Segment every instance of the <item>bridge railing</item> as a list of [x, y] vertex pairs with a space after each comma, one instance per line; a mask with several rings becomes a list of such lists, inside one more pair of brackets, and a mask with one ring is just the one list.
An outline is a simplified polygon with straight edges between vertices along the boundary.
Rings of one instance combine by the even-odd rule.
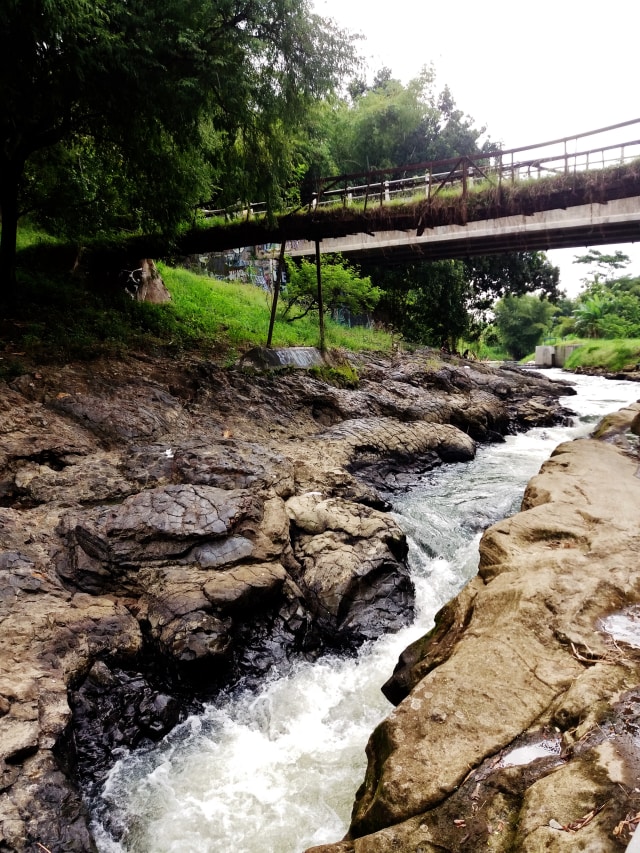
[[[523, 153], [533, 152], [533, 148], [489, 152], [430, 163], [325, 179], [312, 201], [312, 206], [347, 205], [357, 202], [365, 204], [415, 200], [421, 197], [431, 198], [452, 187], [464, 196], [477, 184], [486, 182], [498, 185], [604, 168], [624, 164], [640, 157], [640, 138], [571, 151], [566, 148], [560, 152], [524, 158]], [[539, 147], [547, 147], [554, 143], [541, 143]], [[400, 177], [395, 177], [400, 172], [406, 173]], [[364, 178], [361, 183], [353, 179]], [[599, 132], [611, 130], [606, 128]]]
[[[623, 164], [640, 157], [640, 118], [529, 146], [501, 150], [495, 150], [441, 160], [352, 173], [324, 178], [318, 181], [315, 191], [302, 207], [314, 208], [358, 203], [364, 206], [433, 198], [452, 188], [464, 196], [480, 183], [498, 185], [599, 169]], [[221, 215], [248, 219], [267, 210], [264, 202], [245, 204], [239, 202], [234, 207], [221, 209], [200, 209], [205, 216]], [[611, 140], [625, 129], [636, 126], [631, 138]], [[588, 143], [590, 138], [595, 141], [599, 136], [600, 144]]]

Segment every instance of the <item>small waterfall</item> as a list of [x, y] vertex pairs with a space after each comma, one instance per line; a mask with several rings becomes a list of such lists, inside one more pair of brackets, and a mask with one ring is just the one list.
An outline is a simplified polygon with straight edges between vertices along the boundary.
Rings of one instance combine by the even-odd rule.
[[575, 377], [579, 395], [562, 401], [581, 416], [575, 427], [538, 429], [507, 439], [506, 443], [481, 448], [474, 462], [448, 465], [426, 475], [422, 484], [405, 495], [394, 496], [395, 511], [410, 540], [410, 560], [418, 595], [418, 614], [414, 624], [395, 635], [384, 636], [362, 648], [356, 658], [325, 658], [315, 664], [301, 663], [283, 678], [275, 671], [260, 691], [224, 697], [199, 716], [191, 717], [154, 748], [120, 756], [98, 800], [92, 804], [96, 837], [101, 853], [300, 853], [309, 846], [339, 840], [347, 829], [353, 800], [366, 768], [364, 749], [371, 730], [392, 710], [380, 691], [404, 647], [431, 628], [435, 614], [477, 572], [477, 545], [484, 527], [518, 510], [524, 487], [559, 442], [587, 434], [592, 424], [605, 414], [640, 398], [640, 385], [588, 377]]

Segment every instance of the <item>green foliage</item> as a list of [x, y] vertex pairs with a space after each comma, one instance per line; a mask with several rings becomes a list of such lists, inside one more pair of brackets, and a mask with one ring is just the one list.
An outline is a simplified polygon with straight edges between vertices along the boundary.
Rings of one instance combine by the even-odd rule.
[[612, 278], [614, 272], [626, 266], [630, 263], [630, 257], [618, 249], [614, 254], [603, 254], [600, 250], [594, 249], [590, 249], [586, 254], [574, 257], [574, 263], [584, 264], [588, 264], [592, 266], [590, 274], [593, 279], [599, 279], [604, 275], [607, 279]]
[[604, 336], [604, 319], [606, 314], [610, 307], [610, 301], [601, 295], [595, 294], [590, 298], [585, 298], [579, 302], [573, 313], [574, 317], [574, 327], [576, 332], [580, 335], [584, 335], [590, 338], [595, 338]]
[[534, 291], [545, 294], [552, 299], [559, 297], [558, 284], [559, 271], [549, 263], [544, 253], [530, 252], [491, 256], [480, 256], [462, 261], [417, 262], [394, 266], [371, 266], [365, 269], [384, 293], [377, 310], [377, 316], [404, 334], [407, 339], [435, 346], [445, 345], [454, 351], [460, 338], [478, 340], [486, 325], [486, 319], [496, 299], [509, 293], [522, 294]]
[[347, 173], [447, 158], [459, 154], [479, 151], [478, 140], [485, 128], [474, 128], [471, 119], [458, 110], [448, 88], [439, 93], [435, 89], [435, 73], [432, 66], [425, 66], [420, 74], [405, 85], [393, 77], [389, 69], [380, 69], [370, 88], [361, 83], [352, 88], [352, 103], [343, 102], [337, 106], [329, 131], [335, 159], [341, 172]]
[[584, 289], [578, 298], [573, 311], [574, 327], [576, 332], [590, 338], [633, 338], [640, 337], [640, 277], [616, 276], [616, 272], [629, 263], [629, 258], [619, 251], [612, 255], [604, 255], [595, 249], [575, 261], [596, 265], [584, 281]]
[[538, 293], [553, 302], [560, 298], [559, 283], [559, 269], [551, 264], [543, 252], [516, 252], [500, 255], [476, 256], [465, 260], [464, 265], [467, 277], [472, 286], [473, 294], [469, 307], [477, 318], [484, 319], [496, 300], [507, 295], [522, 295], [528, 293]]
[[308, 0], [254, 0], [250, 2], [195, 0], [109, 0], [97, 4], [82, 0], [13, 2], [2, 0], [0, 13], [0, 209], [3, 222], [0, 277], [12, 280], [19, 192], [25, 206], [37, 208], [49, 224], [76, 238], [114, 226], [174, 231], [197, 203], [216, 196], [222, 202], [259, 196], [272, 203], [281, 197], [293, 164], [289, 136], [302, 124], [310, 102], [336, 87], [354, 61], [350, 37], [310, 11]]
[[469, 326], [469, 317], [466, 306], [469, 289], [462, 262], [445, 260], [431, 263], [408, 264], [394, 267], [379, 267], [372, 270], [372, 277], [379, 282], [384, 291], [384, 296], [380, 303], [378, 315], [388, 324], [398, 329], [408, 341], [456, 350], [458, 340], [467, 333]]
[[[354, 315], [367, 313], [375, 307], [382, 292], [372, 285], [370, 277], [361, 277], [358, 269], [344, 260], [339, 254], [334, 256], [322, 256], [320, 266], [324, 309], [329, 312], [334, 319], [338, 319], [338, 311], [345, 310]], [[288, 264], [288, 282], [282, 295], [286, 306], [284, 314], [291, 323], [306, 316], [309, 312], [318, 310], [317, 268], [315, 263], [302, 259], [299, 265]], [[294, 316], [289, 315], [293, 308], [302, 312]]]
[[495, 323], [502, 342], [512, 357], [518, 360], [534, 350], [535, 346], [539, 344], [543, 337], [555, 310], [550, 303], [535, 296], [529, 295], [518, 296], [509, 295], [498, 301], [495, 307]]

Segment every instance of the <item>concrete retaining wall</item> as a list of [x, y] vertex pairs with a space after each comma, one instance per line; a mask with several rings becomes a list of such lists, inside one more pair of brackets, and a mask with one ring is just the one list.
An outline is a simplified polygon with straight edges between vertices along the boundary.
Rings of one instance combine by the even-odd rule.
[[551, 346], [547, 345], [541, 346], [537, 346], [535, 352], [535, 363], [536, 367], [550, 368], [551, 367], [563, 367], [572, 352], [580, 346], [580, 344], [561, 344], [563, 345]]

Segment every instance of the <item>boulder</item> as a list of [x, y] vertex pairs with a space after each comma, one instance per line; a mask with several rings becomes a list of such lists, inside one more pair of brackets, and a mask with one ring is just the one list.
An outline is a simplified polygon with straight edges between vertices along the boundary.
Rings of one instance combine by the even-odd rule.
[[295, 555], [300, 565], [296, 580], [316, 618], [318, 626], [335, 642], [337, 638], [360, 641], [377, 637], [383, 631], [395, 629], [413, 617], [414, 591], [405, 562], [407, 548], [405, 536], [392, 518], [369, 507], [353, 504], [337, 499], [323, 499], [317, 493], [291, 498], [287, 503], [287, 511], [293, 525], [292, 535]]

